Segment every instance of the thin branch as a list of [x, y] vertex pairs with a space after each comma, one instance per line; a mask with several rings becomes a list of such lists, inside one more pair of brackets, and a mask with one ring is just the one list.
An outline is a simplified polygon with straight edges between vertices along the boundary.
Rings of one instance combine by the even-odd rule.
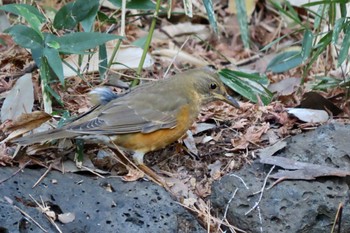
[[269, 176], [275, 167], [275, 165], [273, 165], [270, 170], [268, 174], [266, 176], [264, 180], [263, 186], [262, 187], [260, 191], [258, 192], [257, 193], [261, 192], [260, 193], [260, 195], [258, 200], [252, 208], [245, 213], [245, 215], [247, 215], [257, 207], [258, 207], [259, 204], [262, 198], [263, 194], [264, 191], [266, 186], [267, 180]]

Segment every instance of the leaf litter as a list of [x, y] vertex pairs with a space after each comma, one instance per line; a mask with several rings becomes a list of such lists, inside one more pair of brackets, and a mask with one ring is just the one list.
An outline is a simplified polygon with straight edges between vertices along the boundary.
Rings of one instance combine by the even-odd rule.
[[[211, 184], [226, 174], [238, 169], [256, 158], [255, 151], [263, 149], [287, 137], [315, 128], [319, 123], [312, 121], [306, 124], [288, 114], [288, 108], [295, 107], [304, 102], [301, 93], [307, 93], [307, 85], [299, 86], [298, 82], [302, 76], [302, 68], [295, 68], [282, 74], [267, 73], [272, 86], [278, 93], [273, 102], [266, 106], [251, 103], [244, 100], [240, 101], [241, 109], [235, 109], [223, 103], [213, 103], [205, 107], [198, 118], [197, 124], [191, 128], [193, 136], [190, 143], [196, 146], [198, 158], [194, 158], [181, 146], [175, 143], [160, 151], [150, 153], [145, 156], [145, 163], [164, 176], [171, 191], [182, 205], [196, 213], [204, 225], [211, 225], [211, 229], [217, 230], [219, 225], [226, 223], [210, 214], [210, 204], [206, 199], [211, 193]], [[210, 27], [205, 17], [205, 8], [195, 7], [192, 19], [177, 17], [169, 19], [161, 17], [150, 51], [154, 60], [152, 68], [144, 72], [143, 78], [162, 78], [167, 66], [171, 66], [170, 73], [177, 73], [182, 70], [207, 64], [216, 64], [218, 69], [225, 68], [237, 69], [242, 68], [262, 72], [266, 70], [267, 65], [273, 58], [272, 54], [277, 54], [281, 47], [287, 47], [303, 38], [301, 33], [290, 34], [290, 29], [281, 24], [282, 17], [269, 6], [252, 1], [252, 12], [250, 18], [250, 30], [253, 47], [249, 50], [245, 50], [238, 34], [239, 30], [236, 17], [225, 5], [217, 7], [218, 22], [222, 29], [219, 38], [210, 33]], [[0, 166], [11, 166], [15, 164], [22, 166], [37, 165], [62, 171], [74, 160], [74, 144], [67, 140], [57, 144], [31, 145], [25, 148], [26, 155], [13, 158], [13, 147], [8, 144], [0, 144]], [[55, 104], [55, 109], [70, 112], [74, 115], [82, 114], [92, 106], [86, 94], [94, 87], [113, 83], [125, 74], [133, 76], [134, 72], [122, 71], [120, 76], [112, 72], [108, 80], [100, 80], [94, 73], [84, 74], [84, 78], [72, 77], [66, 79], [66, 87], [64, 91], [59, 84], [54, 83], [51, 87], [61, 98], [64, 105]], [[8, 47], [1, 47], [3, 55], [0, 59], [0, 85], [1, 95], [0, 104], [4, 107], [4, 100], [15, 87], [19, 77], [11, 74], [21, 74], [25, 66], [30, 64], [31, 58], [27, 51], [14, 44], [8, 37]], [[134, 181], [144, 176], [130, 166], [124, 166], [122, 161], [114, 156], [99, 156], [101, 150], [106, 150], [108, 155], [112, 153], [108, 148], [87, 144], [85, 148], [85, 159], [90, 161], [88, 168], [92, 171], [104, 170], [127, 181]], [[324, 99], [328, 100], [345, 112], [335, 119], [348, 123], [347, 103], [341, 102], [345, 89], [335, 88], [321, 93]], [[27, 131], [35, 127], [49, 117], [44, 115], [37, 120], [19, 121], [10, 117], [10, 122], [2, 121], [1, 131], [9, 130], [13, 127]], [[137, 23], [126, 26], [126, 45], [146, 35], [142, 27], [148, 27], [147, 23], [135, 17]], [[34, 99], [34, 110], [41, 110], [41, 89], [37, 71], [33, 71]], [[316, 168], [311, 165], [299, 164], [298, 169], [315, 168], [307, 177], [313, 178], [319, 176], [318, 169], [325, 169], [331, 174], [343, 174], [328, 168]], [[286, 34], [286, 38], [268, 52], [263, 53], [259, 49], [280, 36]], [[321, 61], [312, 67], [309, 78], [305, 80], [307, 84], [313, 75], [324, 69], [327, 63]], [[282, 173], [274, 178], [289, 177], [299, 178], [293, 173]], [[282, 166], [280, 158], [276, 157], [270, 164]], [[113, 92], [121, 93], [125, 89], [112, 85]], [[203, 123], [212, 125], [205, 130], [198, 130]], [[2, 134], [0, 140], [6, 140], [9, 136], [7, 132]], [[55, 124], [61, 119], [55, 116], [51, 121]], [[312, 103], [306, 108], [311, 109], [316, 104]], [[71, 172], [82, 171], [75, 167]], [[24, 114], [30, 114], [27, 109]], [[265, 58], [270, 60], [262, 62]], [[328, 106], [324, 111], [330, 110]], [[108, 26], [102, 25], [102, 29]], [[126, 78], [126, 82], [131, 80]]]

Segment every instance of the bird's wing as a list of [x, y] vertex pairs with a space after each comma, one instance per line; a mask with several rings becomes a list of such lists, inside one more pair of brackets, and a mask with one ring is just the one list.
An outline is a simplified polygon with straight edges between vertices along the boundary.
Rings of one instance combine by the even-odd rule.
[[137, 96], [126, 96], [112, 101], [98, 110], [100, 114], [92, 113], [92, 117], [87, 116], [81, 121], [67, 125], [66, 130], [77, 133], [96, 134], [123, 134], [139, 132], [146, 133], [150, 133], [160, 129], [167, 129], [174, 128], [177, 123], [176, 113], [180, 110], [175, 106], [182, 106], [179, 104], [186, 103], [185, 99], [177, 97], [178, 98], [172, 100], [170, 105], [161, 99], [153, 98], [151, 93], [141, 99]]

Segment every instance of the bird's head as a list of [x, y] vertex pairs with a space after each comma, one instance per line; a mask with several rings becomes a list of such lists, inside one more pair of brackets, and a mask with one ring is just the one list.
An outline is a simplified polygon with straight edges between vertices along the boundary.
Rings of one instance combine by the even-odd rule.
[[227, 93], [226, 89], [218, 74], [212, 69], [208, 67], [192, 70], [190, 75], [193, 79], [193, 87], [195, 92], [197, 96], [200, 100], [201, 104], [205, 104], [211, 102], [219, 100], [227, 103], [239, 109], [239, 105], [237, 101]]

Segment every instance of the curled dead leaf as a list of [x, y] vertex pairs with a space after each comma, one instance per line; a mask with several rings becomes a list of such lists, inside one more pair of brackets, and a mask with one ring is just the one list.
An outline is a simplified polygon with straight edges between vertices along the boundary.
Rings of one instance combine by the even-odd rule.
[[12, 139], [30, 131], [38, 127], [42, 124], [50, 119], [51, 119], [51, 115], [41, 111], [34, 111], [36, 112], [29, 113], [25, 113], [21, 114], [18, 118], [11, 122], [11, 124], [6, 125], [4, 130], [7, 131], [11, 131], [11, 132], [8, 136], [3, 142], [6, 142]]

